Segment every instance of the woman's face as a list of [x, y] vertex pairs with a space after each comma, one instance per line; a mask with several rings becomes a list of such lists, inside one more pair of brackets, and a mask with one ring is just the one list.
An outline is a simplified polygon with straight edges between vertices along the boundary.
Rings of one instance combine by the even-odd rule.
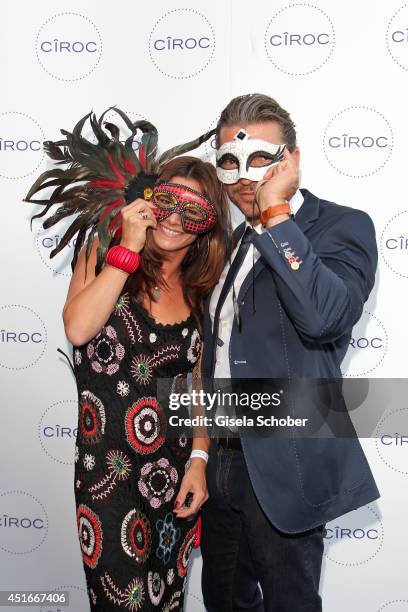
[[[152, 232], [153, 238], [156, 245], [165, 252], [178, 251], [189, 247], [198, 238], [197, 234], [189, 233], [185, 232], [182, 226], [180, 216], [177, 212], [173, 212], [170, 216], [157, 224], [157, 229]], [[187, 186], [203, 194], [203, 188], [200, 182], [194, 179], [177, 176], [173, 176], [168, 182]]]

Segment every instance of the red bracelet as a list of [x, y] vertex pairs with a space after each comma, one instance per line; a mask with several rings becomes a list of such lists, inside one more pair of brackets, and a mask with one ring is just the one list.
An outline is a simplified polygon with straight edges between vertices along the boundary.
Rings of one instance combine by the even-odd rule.
[[118, 245], [110, 248], [108, 251], [106, 258], [106, 263], [122, 270], [125, 272], [130, 274], [136, 271], [140, 264], [141, 259], [140, 254], [127, 248], [123, 246]]

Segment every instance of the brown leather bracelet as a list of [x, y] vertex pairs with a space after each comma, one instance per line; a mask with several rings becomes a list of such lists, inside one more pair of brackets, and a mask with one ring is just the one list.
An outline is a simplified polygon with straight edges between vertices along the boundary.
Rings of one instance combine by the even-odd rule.
[[287, 201], [286, 203], [279, 204], [274, 206], [270, 206], [261, 213], [260, 218], [262, 224], [265, 225], [269, 219], [282, 214], [286, 214], [291, 215], [292, 213], [290, 205]]

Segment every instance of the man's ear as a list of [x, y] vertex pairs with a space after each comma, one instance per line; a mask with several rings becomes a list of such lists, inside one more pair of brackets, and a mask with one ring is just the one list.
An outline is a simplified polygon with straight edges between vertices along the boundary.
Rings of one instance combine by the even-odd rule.
[[299, 148], [295, 148], [291, 153], [292, 158], [295, 162], [298, 167], [299, 167], [300, 161], [300, 152]]

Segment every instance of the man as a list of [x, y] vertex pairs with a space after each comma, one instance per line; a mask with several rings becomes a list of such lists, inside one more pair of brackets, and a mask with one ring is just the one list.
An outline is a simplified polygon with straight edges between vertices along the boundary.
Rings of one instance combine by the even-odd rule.
[[[255, 94], [234, 98], [223, 111], [217, 126], [217, 172], [232, 202], [247, 219], [234, 232], [237, 244], [219, 282], [206, 304], [204, 327], [203, 379], [335, 379], [341, 377], [340, 366], [348, 347], [353, 327], [359, 319], [374, 283], [377, 258], [375, 231], [370, 217], [364, 212], [322, 200], [305, 189], [299, 190], [299, 152], [294, 125], [288, 113], [274, 100], [265, 95]], [[325, 523], [378, 498], [379, 493], [358, 440], [352, 437], [311, 439], [287, 437], [236, 437], [232, 434], [212, 442], [207, 471], [209, 498], [202, 510], [203, 597], [207, 612], [247, 611], [262, 612], [317, 612], [322, 609], [319, 588]]]

